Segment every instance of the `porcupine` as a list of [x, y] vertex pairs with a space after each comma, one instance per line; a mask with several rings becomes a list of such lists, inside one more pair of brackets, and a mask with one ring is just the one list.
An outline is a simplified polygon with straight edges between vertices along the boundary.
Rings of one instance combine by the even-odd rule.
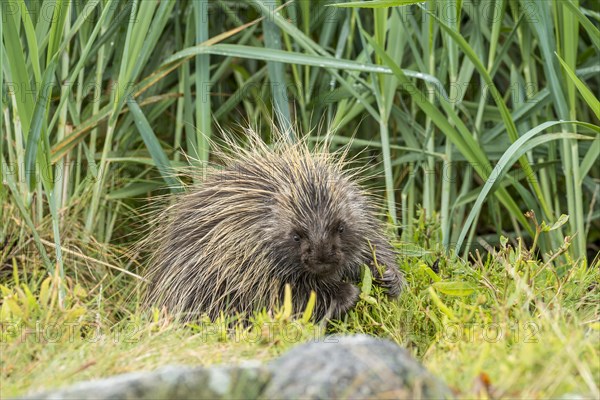
[[255, 310], [275, 307], [283, 298], [285, 284], [291, 285], [293, 310], [303, 311], [313, 290], [316, 294], [316, 304], [312, 314], [315, 319], [339, 318], [357, 302], [360, 291], [355, 285], [360, 279], [362, 264], [369, 267], [376, 283], [387, 289], [387, 294], [393, 298], [400, 293], [405, 281], [395, 262], [395, 252], [376, 213], [372, 198], [357, 183], [356, 174], [346, 169], [346, 151], [329, 153], [323, 145], [310, 150], [305, 139], [292, 144], [281, 132], [273, 134], [275, 144], [269, 148], [253, 130], [248, 130], [249, 148], [235, 144], [231, 137], [225, 138], [232, 152], [216, 151], [223, 162], [222, 168], [208, 169], [200, 184], [181, 194], [159, 214], [151, 237], [152, 249], [145, 302], [149, 306], [163, 307], [186, 321], [193, 320], [204, 314], [214, 319], [222, 312], [226, 314], [240, 313], [249, 316]]

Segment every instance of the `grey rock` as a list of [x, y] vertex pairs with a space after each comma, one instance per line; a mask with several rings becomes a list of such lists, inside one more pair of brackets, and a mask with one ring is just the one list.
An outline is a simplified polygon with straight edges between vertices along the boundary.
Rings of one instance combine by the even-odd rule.
[[28, 399], [255, 399], [263, 398], [286, 399], [391, 399], [452, 398], [452, 393], [444, 384], [432, 375], [406, 351], [392, 342], [363, 335], [349, 336], [333, 336], [322, 338], [318, 341], [299, 345], [279, 358], [264, 366], [256, 362], [235, 366], [194, 367], [170, 366], [151, 372], [135, 372], [94, 381], [83, 382], [66, 388], [31, 395]]
[[378, 339], [364, 335], [329, 337], [317, 342], [300, 345], [274, 361], [270, 365], [272, 376], [262, 397], [284, 399], [361, 399], [365, 398], [380, 399], [388, 399], [453, 398], [452, 394], [448, 387], [430, 373], [405, 350], [390, 341]]
[[94, 399], [246, 399], [258, 398], [270, 376], [267, 369], [261, 366], [196, 368], [179, 366], [168, 366], [152, 372], [137, 372], [120, 375], [95, 381], [82, 382], [65, 389], [34, 394], [25, 399], [75, 399], [79, 400]]

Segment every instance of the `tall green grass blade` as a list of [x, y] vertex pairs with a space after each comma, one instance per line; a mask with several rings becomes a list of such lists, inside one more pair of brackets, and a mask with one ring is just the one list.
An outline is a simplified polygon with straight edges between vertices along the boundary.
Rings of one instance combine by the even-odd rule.
[[146, 31], [145, 32], [144, 40], [139, 50], [139, 57], [131, 73], [132, 78], [137, 79], [143, 68], [147, 66], [150, 58], [153, 54], [161, 35], [172, 16], [172, 11], [176, 2], [170, 1], [168, 2], [160, 2], [158, 7], [155, 11], [153, 16], [150, 12], [145, 16], [140, 16], [140, 18], [148, 18], [151, 22]]
[[36, 161], [39, 162], [40, 174], [47, 187], [51, 189], [54, 184], [50, 162], [49, 151], [49, 146], [47, 149], [48, 153], [42, 153], [38, 154], [38, 148], [47, 146], [48, 140], [47, 134], [44, 124], [52, 92], [51, 90], [55, 79], [54, 74], [56, 68], [57, 60], [52, 59], [45, 70], [40, 90], [38, 92], [36, 103], [27, 138], [25, 157], [25, 170], [28, 175], [28, 180], [31, 190], [33, 190], [36, 182]]
[[[209, 54], [200, 54], [196, 56], [195, 63], [196, 68], [195, 73], [196, 98], [195, 100], [196, 122], [196, 139], [197, 153], [195, 158], [202, 162], [208, 161], [209, 147], [208, 141], [211, 135], [211, 127], [212, 123], [211, 114], [210, 58]], [[208, 30], [209, 17], [208, 10], [209, 5], [207, 0], [194, 1], [196, 37], [197, 44], [205, 42], [209, 39]]]
[[555, 35], [553, 32], [554, 26], [550, 12], [551, 3], [540, 0], [536, 0], [534, 3], [538, 12], [536, 14], [536, 20], [530, 22], [531, 29], [535, 32], [540, 45], [541, 54], [545, 62], [542, 63], [547, 81], [547, 85], [554, 99], [553, 105], [559, 117], [564, 120], [568, 120], [568, 109], [556, 65], [553, 61], [555, 59], [554, 54], [556, 51]]
[[330, 56], [325, 56], [293, 52], [275, 49], [262, 49], [259, 53], [254, 46], [226, 44], [216, 44], [218, 45], [206, 46], [201, 45], [180, 51], [165, 60], [163, 64], [166, 65], [179, 60], [200, 54], [210, 54], [250, 59], [294, 64], [353, 71], [383, 73], [390, 74], [391, 70], [384, 66], [380, 66], [342, 59], [336, 59]]
[[[115, 190], [111, 192], [106, 196], [108, 200], [124, 200], [134, 198], [145, 194], [161, 188], [162, 184], [155, 182], [136, 182], [122, 188]], [[151, 164], [155, 165], [152, 160], [150, 160]]]
[[[115, 16], [114, 17], [109, 24], [101, 24], [102, 32], [101, 36], [97, 40], [90, 51], [91, 54], [96, 54], [102, 46], [106, 46], [105, 49], [109, 52], [113, 50], [114, 43], [121, 33], [123, 26], [128, 24], [131, 20], [131, 18], [135, 18], [135, 15], [130, 14], [135, 11], [134, 7], [137, 3], [131, 1], [124, 3], [117, 0], [109, 0], [102, 6], [103, 13], [109, 9], [110, 14]], [[117, 9], [122, 4], [124, 9]]]
[[582, 186], [584, 177], [588, 176], [589, 172], [595, 165], [596, 169], [598, 165], [598, 161], [600, 154], [600, 136], [599, 134], [591, 145], [589, 149], [581, 163], [579, 170], [580, 170], [580, 181], [576, 183]]
[[[98, 22], [95, 26], [87, 41], [83, 49], [76, 65], [72, 68], [66, 82], [74, 82], [77, 76], [81, 71], [94, 53], [92, 50], [94, 47], [94, 43], [104, 26], [110, 19], [115, 11], [114, 0], [109, 0], [103, 9]], [[79, 16], [71, 30], [72, 32], [84, 22], [86, 13], [84, 13]], [[69, 100], [68, 96], [61, 96], [57, 108], [62, 109]], [[57, 122], [60, 113], [56, 113], [48, 126], [51, 130]], [[98, 91], [102, 83], [97, 76], [96, 79], [96, 83], [94, 87]], [[96, 6], [97, 1], [95, 0], [88, 4], [88, 6]], [[98, 111], [100, 106], [99, 102], [95, 102], [95, 110]], [[103, 56], [98, 55], [98, 61], [102, 60]], [[95, 50], [99, 50], [97, 46]]]
[[148, 36], [150, 27], [153, 20], [154, 12], [158, 3], [154, 2], [145, 2], [141, 3], [136, 1], [132, 9], [132, 13], [137, 9], [140, 9], [135, 16], [132, 14], [132, 19], [129, 24], [125, 46], [123, 53], [124, 57], [121, 63], [121, 68], [119, 74], [119, 89], [116, 94], [115, 107], [112, 117], [116, 119], [116, 114], [132, 94], [132, 89], [134, 85], [136, 77], [135, 73], [139, 70], [138, 63], [138, 59], [143, 59], [145, 55], [142, 51], [145, 41]]
[[65, 23], [68, 15], [70, 15], [69, 11], [70, 3], [68, 0], [57, 0], [53, 5], [52, 23], [50, 25], [50, 30], [48, 36], [48, 45], [46, 57], [46, 62], [48, 66], [59, 48], [64, 30]]
[[337, 3], [328, 5], [343, 8], [386, 8], [398, 6], [402, 6], [420, 3], [423, 1], [417, 0], [371, 0], [369, 1], [358, 1], [342, 3]]
[[[440, 214], [442, 234], [442, 243], [445, 248], [448, 248], [450, 244], [451, 232], [450, 208], [452, 187], [453, 183], [448, 179], [442, 179]], [[449, 81], [452, 84], [450, 88], [450, 99], [458, 99], [459, 95], [456, 84], [462, 80], [459, 80], [458, 51], [458, 47], [454, 41], [446, 34], [443, 38], [448, 59]], [[454, 170], [452, 154], [452, 142], [447, 139], [445, 144], [446, 156], [446, 165], [444, 169]], [[461, 71], [465, 76], [461, 77], [467, 81], [466, 77], [472, 75], [473, 67], [472, 63], [465, 59]], [[443, 6], [451, 10], [456, 9], [458, 14], [460, 14], [460, 7], [453, 0], [448, 0]], [[460, 21], [460, 15], [456, 15], [456, 17], [448, 20], [450, 27], [454, 30], [459, 31], [458, 21]], [[426, 199], [429, 203], [434, 204], [436, 200], [433, 195], [436, 181], [429, 188], [432, 194], [432, 199]], [[429, 157], [428, 161], [430, 170], [435, 168], [433, 159]], [[455, 115], [455, 104], [458, 103], [453, 101], [450, 105], [452, 110], [451, 115]], [[430, 148], [435, 140], [434, 131], [432, 129]], [[434, 53], [431, 53], [431, 64], [432, 68]], [[431, 178], [431, 174], [427, 174], [427, 178]], [[490, 48], [490, 54], [494, 51]], [[491, 42], [494, 42], [493, 37]]]
[[[130, 41], [128, 48], [127, 58], [123, 64], [124, 68], [119, 75], [124, 78], [128, 79], [127, 83], [133, 83], [129, 80], [136, 76], [135, 72], [139, 70], [138, 58], [143, 61], [145, 57], [143, 50], [145, 43], [150, 39], [155, 28], [152, 23], [158, 21], [153, 17], [159, 3], [155, 2], [139, 2], [137, 6], [138, 10], [135, 21], [129, 26], [132, 27]], [[161, 2], [160, 6], [163, 7], [165, 3]]]
[[15, 103], [23, 132], [29, 132], [31, 118], [33, 113], [34, 103], [32, 96], [16, 96], [20, 89], [31, 90], [30, 86], [32, 83], [27, 73], [28, 70], [26, 66], [25, 56], [26, 52], [22, 49], [15, 19], [15, 14], [5, 16], [4, 22], [6, 22], [5, 29], [3, 33], [5, 55], [8, 62], [8, 70], [11, 80], [8, 85], [13, 85], [12, 95], [15, 96]]
[[[39, 253], [46, 268], [49, 272], [53, 274], [55, 269], [53, 264], [50, 259], [42, 242], [36, 227], [32, 220], [28, 209], [25, 204], [24, 204], [15, 182], [15, 175], [2, 168], [2, 181], [5, 182], [12, 193], [12, 199], [17, 207], [25, 223], [30, 230]], [[2, 165], [7, 165], [5, 161], [4, 156], [0, 154]]]
[[23, 0], [19, 0], [18, 7], [22, 10], [21, 15], [22, 20], [28, 47], [29, 53], [29, 58], [33, 71], [36, 82], [41, 82], [42, 79], [42, 75], [40, 67], [39, 58], [37, 39], [34, 26], [33, 25], [30, 14], [27, 10], [27, 6]]
[[513, 44], [514, 37], [515, 37], [522, 22], [525, 18], [525, 13], [522, 13], [519, 18], [514, 25], [510, 33], [506, 38], [500, 50], [496, 56], [494, 62], [489, 70], [489, 74], [491, 77], [495, 76], [498, 70], [501, 65], [504, 58], [509, 50]]
[[154, 132], [140, 107], [134, 99], [130, 99], [128, 102], [128, 107], [132, 114], [136, 126], [153, 160], [162, 177], [172, 191], [179, 191], [181, 188], [181, 184], [174, 176], [169, 160], [161, 146]]
[[[562, 44], [559, 48], [563, 59], [558, 59], [562, 63], [564, 59], [564, 68], [567, 73], [567, 77], [563, 72], [563, 78], [566, 88], [569, 112], [569, 118], [575, 120], [579, 114], [578, 107], [578, 102], [576, 96], [576, 84], [572, 79], [568, 79], [568, 72], [576, 70], [578, 48], [579, 44], [579, 22], [575, 14], [568, 11], [568, 6], [565, 2], [560, 11], [556, 10], [556, 14], [562, 16], [562, 30], [559, 30], [559, 36], [562, 40]], [[567, 190], [572, 193], [572, 208], [574, 212], [572, 215], [572, 235], [576, 235], [574, 239], [575, 255], [585, 259], [586, 254], [585, 226], [584, 219], [585, 217], [583, 209], [583, 196], [581, 184], [581, 175], [579, 169], [579, 147], [577, 142], [572, 139], [564, 139], [563, 144], [564, 152], [570, 152], [570, 168], [574, 177], [569, 178], [571, 185]], [[576, 132], [577, 126], [571, 128]], [[558, 64], [556, 70], [560, 71]], [[558, 57], [559, 52], [555, 52]], [[554, 5], [558, 8], [558, 4]]]
[[599, 120], [600, 118], [600, 102], [583, 82], [579, 79], [575, 73], [563, 59], [556, 53], [555, 54], [571, 81], [576, 87], [583, 98], [594, 113]]
[[579, 23], [584, 27], [596, 49], [600, 51], [600, 30], [589, 20], [572, 0], [565, 0], [560, 3], [576, 16]]
[[[274, 109], [281, 128], [284, 132], [288, 132], [293, 135], [291, 127], [291, 118], [289, 110], [287, 87], [284, 70], [284, 66], [281, 62], [271, 61], [267, 61], [267, 66], [270, 83]], [[263, 24], [265, 48], [270, 50], [281, 51], [281, 34], [278, 27], [272, 21], [273, 10], [264, 14]], [[269, 9], [274, 10], [276, 5], [276, 1], [272, 0], [258, 0], [262, 3]], [[290, 140], [296, 140], [290, 136]], [[262, 9], [264, 13], [264, 6]]]

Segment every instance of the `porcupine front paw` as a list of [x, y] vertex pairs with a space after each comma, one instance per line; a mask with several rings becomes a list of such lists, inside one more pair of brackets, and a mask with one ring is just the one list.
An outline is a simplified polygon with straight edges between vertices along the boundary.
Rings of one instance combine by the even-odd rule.
[[350, 283], [342, 282], [339, 287], [334, 300], [329, 308], [327, 317], [334, 319], [339, 319], [350, 309], [357, 303], [359, 297], [360, 291], [357, 287]]
[[403, 274], [397, 268], [393, 267], [387, 267], [383, 274], [381, 278], [376, 279], [378, 284], [382, 287], [387, 290], [387, 295], [391, 297], [397, 297], [401, 292], [405, 284], [405, 280]]

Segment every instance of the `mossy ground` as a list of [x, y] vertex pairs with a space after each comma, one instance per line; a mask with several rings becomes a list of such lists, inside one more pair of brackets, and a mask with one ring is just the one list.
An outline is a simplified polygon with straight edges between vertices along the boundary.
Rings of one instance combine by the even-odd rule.
[[[335, 321], [325, 327], [309, 323], [300, 310], [291, 310], [284, 303], [279, 311], [257, 313], [250, 325], [236, 325], [226, 318], [212, 323], [206, 322], [183, 326], [158, 309], [151, 316], [138, 310], [139, 291], [135, 280], [126, 275], [104, 272], [94, 285], [82, 269], [66, 282], [64, 294], [58, 293], [58, 280], [35, 268], [35, 256], [11, 258], [12, 272], [5, 267], [2, 288], [1, 394], [3, 398], [67, 385], [79, 381], [139, 370], [151, 370], [167, 364], [209, 365], [220, 363], [238, 363], [248, 359], [269, 360], [300, 342], [322, 338], [325, 333], [365, 333], [390, 339], [406, 347], [434, 373], [446, 381], [460, 398], [546, 398], [577, 394], [597, 399], [600, 374], [599, 274], [597, 265], [585, 266], [558, 254], [553, 263], [545, 263], [518, 241], [493, 250], [485, 257], [475, 257], [469, 262], [444, 256], [426, 233], [432, 230], [421, 223], [410, 246], [401, 246], [400, 268], [405, 271], [409, 286], [397, 301], [390, 301], [367, 275], [363, 279], [361, 300], [343, 321]], [[125, 265], [122, 258], [114, 257], [112, 263]]]

